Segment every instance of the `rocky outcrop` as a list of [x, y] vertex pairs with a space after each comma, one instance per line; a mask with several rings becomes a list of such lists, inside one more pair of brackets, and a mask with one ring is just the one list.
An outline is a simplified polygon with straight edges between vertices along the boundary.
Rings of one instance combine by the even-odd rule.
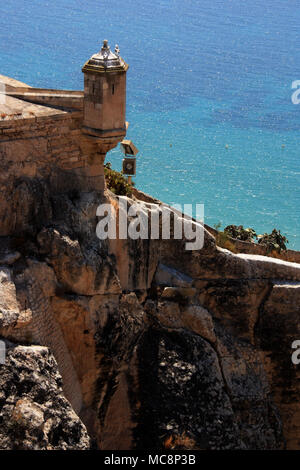
[[[192, 251], [185, 250], [185, 240], [99, 240], [96, 235], [98, 204], [105, 202], [117, 207], [117, 200], [112, 193], [78, 192], [52, 193], [47, 184], [40, 195], [35, 189], [39, 183], [32, 181], [26, 187], [25, 218], [19, 229], [2, 238], [0, 277], [0, 336], [19, 345], [9, 349], [7, 365], [0, 365], [0, 380], [11, 382], [12, 398], [7, 392], [0, 404], [0, 410], [7, 422], [0, 448], [88, 448], [91, 440], [101, 449], [272, 449], [299, 448], [299, 407], [296, 395], [300, 392], [297, 367], [291, 363], [291, 343], [299, 337], [297, 318], [300, 265], [261, 256], [233, 254], [217, 246], [214, 237], [205, 230], [203, 249]], [[18, 355], [24, 356], [25, 365], [18, 367], [26, 385], [20, 387], [15, 369]], [[28, 211], [27, 201], [34, 201], [34, 207], [44, 207], [38, 213]], [[37, 389], [48, 380], [50, 396]], [[128, 199], [128, 204], [138, 203], [146, 211], [148, 202]], [[61, 374], [62, 382], [58, 378], [56, 366]]]
[[64, 396], [62, 390], [62, 381], [54, 358], [48, 348], [40, 346], [21, 346], [6, 342], [6, 362], [0, 366], [0, 448], [7, 450], [86, 450], [90, 448], [90, 440], [85, 427], [79, 419]]
[[[276, 281], [266, 298], [257, 323], [256, 332], [256, 343], [262, 355], [264, 364], [268, 375], [270, 385], [274, 394], [274, 399], [280, 411], [283, 423], [284, 434], [289, 449], [299, 449], [300, 443], [300, 420], [299, 397], [299, 383], [300, 373], [299, 366], [292, 364], [291, 357], [292, 351], [291, 348], [292, 343], [300, 337], [300, 326], [299, 322], [300, 306], [300, 283], [284, 282], [280, 282]], [[290, 354], [286, 354], [287, 350], [291, 352]]]

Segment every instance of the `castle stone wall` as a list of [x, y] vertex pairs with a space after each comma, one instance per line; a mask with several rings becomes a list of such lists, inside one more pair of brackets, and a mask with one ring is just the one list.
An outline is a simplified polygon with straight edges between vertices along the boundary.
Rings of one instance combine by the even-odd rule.
[[[26, 119], [17, 119], [0, 121], [0, 167], [1, 171], [0, 180], [7, 181], [8, 176], [15, 178], [27, 177], [53, 180], [53, 189], [60, 191], [74, 187], [81, 190], [103, 190], [104, 186], [103, 165], [104, 155], [99, 152], [99, 147], [84, 136], [81, 131], [82, 117], [82, 112], [63, 113], [50, 116], [44, 116]], [[57, 173], [62, 173], [63, 177], [57, 179]]]

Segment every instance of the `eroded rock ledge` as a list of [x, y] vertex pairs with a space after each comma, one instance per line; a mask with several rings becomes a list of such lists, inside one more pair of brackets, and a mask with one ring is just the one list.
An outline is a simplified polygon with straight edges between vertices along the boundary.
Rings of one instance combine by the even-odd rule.
[[5, 224], [7, 236], [1, 238], [0, 269], [0, 333], [9, 343], [7, 364], [0, 366], [0, 415], [7, 424], [0, 431], [0, 448], [87, 449], [92, 445], [102, 449], [266, 449], [299, 448], [299, 371], [291, 362], [291, 342], [300, 337], [299, 325], [300, 265], [254, 255], [235, 255], [216, 246], [214, 237], [206, 231], [203, 250], [186, 251], [181, 240], [124, 240], [100, 242], [96, 236], [96, 209], [100, 202], [116, 203], [112, 193], [74, 192], [53, 195], [45, 182], [39, 193], [39, 181], [21, 184], [23, 209], [16, 211], [10, 232], [9, 217], [2, 213], [0, 222]]

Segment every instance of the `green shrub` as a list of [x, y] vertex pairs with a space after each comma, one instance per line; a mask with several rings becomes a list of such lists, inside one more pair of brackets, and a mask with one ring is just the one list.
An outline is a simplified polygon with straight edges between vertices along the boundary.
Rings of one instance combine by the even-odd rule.
[[289, 243], [286, 237], [281, 234], [280, 232], [281, 231], [274, 228], [271, 234], [264, 233], [263, 235], [259, 235], [258, 238], [258, 243], [267, 247], [267, 251], [269, 252], [273, 251], [277, 251], [279, 254], [282, 250], [287, 251], [286, 244]]
[[132, 186], [128, 182], [124, 175], [120, 172], [116, 171], [111, 168], [111, 164], [109, 162], [104, 165], [104, 173], [107, 186], [114, 194], [118, 195], [131, 196], [132, 194]]
[[216, 236], [216, 244], [220, 247], [227, 249], [235, 254], [237, 251], [234, 245], [230, 240], [230, 238], [228, 234], [224, 231], [222, 231], [220, 230], [221, 226], [221, 223], [219, 223], [214, 225], [215, 230], [218, 232]]
[[222, 232], [220, 229], [221, 227], [221, 223], [218, 224], [214, 225], [214, 227], [217, 231], [216, 239], [217, 245], [230, 250], [231, 251], [236, 252], [237, 250], [234, 245], [230, 240], [231, 238], [254, 243], [254, 238], [258, 239], [258, 244], [262, 245], [266, 247], [268, 253], [275, 251], [279, 253], [287, 250], [286, 244], [289, 243], [286, 237], [279, 232], [281, 231], [274, 228], [271, 234], [264, 233], [263, 235], [257, 235], [254, 229], [250, 228], [245, 229], [241, 224], [240, 226], [232, 225], [227, 226]]
[[254, 229], [250, 228], [245, 228], [241, 225], [238, 226], [234, 225], [229, 225], [224, 229], [224, 233], [225, 233], [232, 238], [237, 239], [242, 241], [253, 242], [257, 237], [257, 235]]

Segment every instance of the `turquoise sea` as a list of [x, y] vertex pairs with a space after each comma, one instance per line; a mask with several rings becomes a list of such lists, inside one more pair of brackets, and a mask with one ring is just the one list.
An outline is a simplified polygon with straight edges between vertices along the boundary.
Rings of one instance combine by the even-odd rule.
[[[103, 39], [107, 38], [112, 46], [118, 43], [123, 57], [129, 63], [127, 119], [130, 123], [128, 135], [139, 149], [136, 186], [168, 203], [205, 203], [205, 223], [238, 224], [254, 227], [259, 233], [278, 228], [290, 239], [289, 248], [300, 249], [300, 167], [300, 106], [292, 103], [292, 82], [300, 79], [300, 0], [291, 0], [140, 0], [3, 0], [0, 5], [0, 73], [40, 87], [83, 89], [81, 65], [100, 48]], [[118, 170], [121, 166], [122, 153], [116, 148], [107, 157]]]

